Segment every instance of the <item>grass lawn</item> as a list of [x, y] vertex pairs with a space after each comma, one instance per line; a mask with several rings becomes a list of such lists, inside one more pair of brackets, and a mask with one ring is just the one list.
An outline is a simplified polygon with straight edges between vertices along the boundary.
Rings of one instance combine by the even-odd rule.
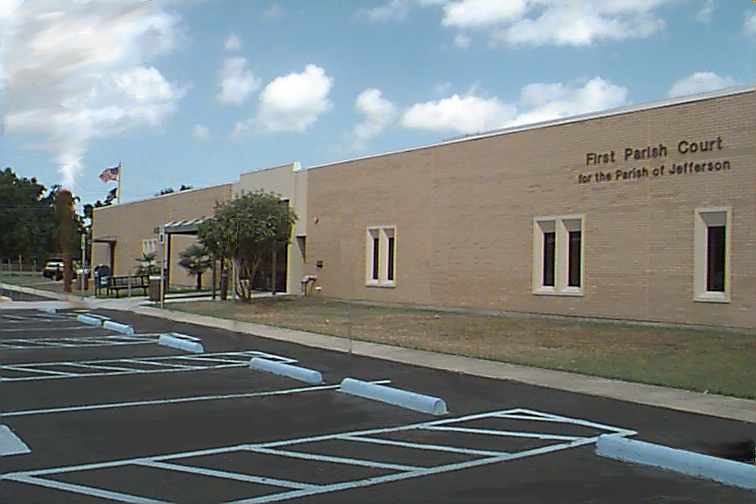
[[[64, 293], [63, 285], [63, 281], [56, 281], [43, 277], [41, 273], [36, 273], [10, 274], [6, 273], [0, 274], [0, 282], [38, 289], [58, 293]], [[83, 291], [79, 289], [80, 283], [74, 280], [72, 284], [72, 294], [82, 296], [92, 296], [91, 290]]]
[[700, 330], [681, 328], [664, 328], [630, 324], [557, 319], [448, 313], [408, 308], [377, 307], [316, 298], [281, 297], [256, 299], [250, 304], [230, 302], [191, 302], [169, 304], [172, 310], [258, 323], [405, 347], [474, 357], [693, 390], [756, 399], [756, 331]]

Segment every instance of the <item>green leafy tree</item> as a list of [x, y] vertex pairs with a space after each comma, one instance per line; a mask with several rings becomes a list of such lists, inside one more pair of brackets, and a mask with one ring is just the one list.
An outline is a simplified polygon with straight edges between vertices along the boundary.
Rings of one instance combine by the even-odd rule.
[[135, 274], [139, 276], [148, 275], [156, 275], [160, 273], [160, 269], [156, 262], [156, 253], [143, 253], [142, 256], [136, 258], [137, 266]]
[[216, 257], [229, 259], [234, 262], [236, 294], [243, 300], [249, 302], [252, 297], [252, 284], [259, 267], [266, 255], [272, 251], [274, 246], [289, 242], [292, 227], [297, 219], [296, 214], [278, 194], [261, 190], [249, 193], [244, 193], [230, 201], [216, 205], [214, 217], [201, 224], [199, 231], [199, 241]]
[[[27, 263], [34, 259], [40, 264], [50, 255], [59, 255], [63, 252], [59, 238], [60, 227], [71, 225], [66, 243], [78, 243], [83, 226], [81, 217], [74, 211], [64, 211], [65, 219], [60, 220], [56, 211], [57, 196], [61, 191], [60, 186], [53, 186], [48, 190], [34, 178], [18, 177], [10, 167], [0, 171], [0, 230], [0, 258], [15, 260], [22, 257]], [[79, 199], [68, 193], [71, 201], [65, 205], [67, 209]], [[79, 255], [79, 247], [74, 246], [71, 251], [74, 259]]]
[[194, 244], [188, 247], [180, 253], [180, 258], [179, 265], [188, 271], [192, 275], [196, 275], [197, 281], [196, 290], [202, 290], [202, 274], [212, 266], [212, 261], [206, 248], [201, 245]]

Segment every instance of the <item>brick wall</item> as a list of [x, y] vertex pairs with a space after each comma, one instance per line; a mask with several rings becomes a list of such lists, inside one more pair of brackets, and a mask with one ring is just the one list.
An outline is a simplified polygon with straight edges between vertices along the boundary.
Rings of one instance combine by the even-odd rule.
[[[756, 93], [746, 93], [455, 143], [321, 167], [309, 172], [308, 266], [327, 296], [367, 300], [686, 323], [756, 327]], [[542, 296], [531, 293], [533, 217], [584, 213], [585, 277], [583, 297]], [[693, 301], [694, 211], [703, 207], [728, 207], [732, 208], [731, 302], [724, 305]], [[578, 174], [595, 173], [596, 167], [586, 167], [586, 153], [615, 151], [616, 162], [607, 165], [608, 171], [653, 168], [687, 161], [728, 160], [732, 167], [727, 171], [661, 176], [614, 182], [578, 184]], [[395, 224], [397, 231], [397, 279], [395, 289], [365, 286], [366, 227]], [[624, 148], [654, 146], [667, 145], [667, 158], [624, 162]], [[682, 155], [678, 151], [678, 142], [713, 139], [722, 138], [722, 151]], [[317, 260], [323, 260], [323, 268], [313, 267]]]

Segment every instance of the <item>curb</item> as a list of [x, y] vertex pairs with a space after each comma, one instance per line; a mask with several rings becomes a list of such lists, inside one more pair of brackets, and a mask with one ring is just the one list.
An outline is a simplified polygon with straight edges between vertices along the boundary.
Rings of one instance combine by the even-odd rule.
[[204, 347], [198, 338], [196, 338], [177, 333], [164, 333], [159, 336], [158, 344], [161, 345], [182, 350], [193, 353], [204, 353]]
[[438, 416], [447, 414], [448, 412], [445, 400], [435, 397], [416, 393], [392, 387], [385, 386], [350, 378], [345, 378], [341, 383], [339, 391], [345, 393], [390, 404], [404, 408], [424, 413]]
[[285, 376], [296, 380], [316, 385], [323, 383], [323, 379], [321, 373], [315, 370], [287, 364], [257, 357], [250, 359], [249, 367], [255, 370], [267, 372], [281, 376]]
[[111, 320], [105, 320], [102, 324], [103, 328], [113, 331], [128, 335], [134, 335], [135, 332], [133, 326], [118, 323]]
[[617, 460], [651, 466], [673, 471], [698, 478], [713, 480], [721, 483], [746, 489], [756, 491], [756, 466], [730, 460], [636, 440], [613, 435], [601, 435], [596, 444], [596, 453], [601, 456]]
[[135, 313], [175, 321], [216, 328], [323, 349], [382, 359], [429, 368], [468, 374], [488, 378], [513, 381], [555, 389], [687, 412], [747, 422], [756, 424], [756, 400], [701, 393], [684, 390], [553, 370], [544, 369], [487, 360], [411, 349], [376, 343], [372, 343], [325, 335], [187, 313], [141, 306], [127, 310]]
[[98, 327], [102, 326], [102, 319], [95, 317], [87, 315], [77, 315], [76, 320], [84, 324]]

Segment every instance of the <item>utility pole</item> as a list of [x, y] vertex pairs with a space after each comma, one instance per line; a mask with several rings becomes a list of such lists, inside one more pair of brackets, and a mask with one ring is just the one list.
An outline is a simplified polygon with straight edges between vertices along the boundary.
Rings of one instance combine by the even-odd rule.
[[165, 294], [165, 264], [167, 252], [166, 251], [167, 241], [164, 227], [161, 227], [159, 236], [159, 240], [161, 247], [160, 276], [160, 306], [162, 310], [164, 308]]
[[86, 241], [87, 243], [86, 235], [86, 231], [85, 229], [81, 236], [81, 292], [83, 293], [86, 289], [87, 282], [86, 277]]

